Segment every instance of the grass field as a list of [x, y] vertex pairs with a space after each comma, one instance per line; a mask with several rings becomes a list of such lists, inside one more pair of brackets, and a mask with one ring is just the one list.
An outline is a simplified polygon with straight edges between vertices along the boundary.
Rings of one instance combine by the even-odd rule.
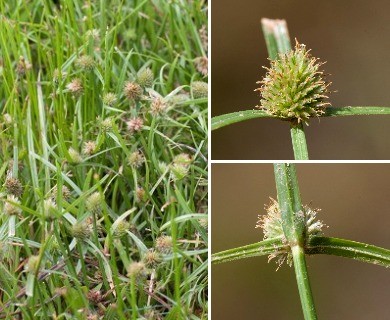
[[207, 29], [207, 1], [149, 1], [51, 1], [47, 0], [11, 1], [0, 0], [0, 301], [0, 319], [207, 319]]

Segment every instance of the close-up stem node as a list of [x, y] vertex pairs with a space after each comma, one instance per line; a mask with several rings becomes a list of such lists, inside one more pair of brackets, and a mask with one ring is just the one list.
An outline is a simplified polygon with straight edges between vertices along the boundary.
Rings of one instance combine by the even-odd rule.
[[[281, 238], [285, 245], [282, 249], [278, 248], [274, 252], [269, 255], [269, 261], [276, 257], [277, 260], [278, 268], [286, 261], [289, 266], [292, 266], [292, 260], [291, 249], [283, 230], [281, 211], [278, 203], [274, 198], [270, 198], [271, 201], [269, 205], [264, 207], [267, 213], [266, 215], [259, 215], [259, 219], [256, 225], [256, 228], [262, 228], [264, 235], [264, 240], [270, 239]], [[312, 209], [307, 206], [303, 206], [303, 215], [301, 211], [295, 215], [297, 219], [303, 219], [305, 228], [304, 231], [304, 235], [305, 245], [309, 243], [310, 239], [314, 236], [322, 235], [322, 229], [326, 225], [321, 221], [316, 219], [317, 214], [321, 209]]]

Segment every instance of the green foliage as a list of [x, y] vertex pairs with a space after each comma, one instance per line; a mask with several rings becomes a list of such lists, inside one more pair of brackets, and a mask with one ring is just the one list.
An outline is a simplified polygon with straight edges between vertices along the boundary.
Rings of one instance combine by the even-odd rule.
[[[1, 291], [0, 316], [9, 319], [20, 316], [25, 319], [46, 318], [82, 319], [86, 318], [137, 319], [159, 319], [174, 315], [180, 318], [207, 319], [207, 226], [204, 222], [207, 211], [207, 98], [195, 99], [192, 95], [192, 84], [197, 81], [207, 82], [207, 77], [197, 64], [195, 59], [207, 56], [207, 4], [203, 1], [77, 1], [64, 0], [57, 6], [50, 1], [0, 1], [0, 185], [0, 203]], [[185, 165], [187, 174], [179, 180], [172, 169], [176, 156], [185, 154], [191, 161]], [[171, 237], [171, 249], [158, 253], [156, 244], [164, 237]], [[25, 272], [25, 266], [31, 256], [39, 257], [36, 272]], [[129, 99], [128, 83], [136, 83], [138, 99]], [[142, 272], [131, 272], [139, 264], [146, 265]], [[3, 208], [9, 208], [13, 215], [5, 215]]]

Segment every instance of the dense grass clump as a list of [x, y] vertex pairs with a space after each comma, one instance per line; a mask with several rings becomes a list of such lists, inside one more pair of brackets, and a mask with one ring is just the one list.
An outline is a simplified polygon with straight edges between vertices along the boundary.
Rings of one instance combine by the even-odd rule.
[[207, 1], [59, 1], [32, 1], [0, 1], [0, 266], [0, 318], [13, 319], [207, 319], [207, 84]]

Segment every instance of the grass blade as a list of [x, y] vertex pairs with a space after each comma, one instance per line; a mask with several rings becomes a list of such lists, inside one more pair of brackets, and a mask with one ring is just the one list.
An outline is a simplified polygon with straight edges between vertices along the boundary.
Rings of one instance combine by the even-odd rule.
[[[216, 130], [232, 124], [252, 119], [261, 118], [276, 118], [261, 110], [245, 110], [242, 111], [216, 116], [211, 119], [211, 131]], [[390, 107], [370, 106], [346, 106], [344, 107], [330, 107], [326, 109], [325, 113], [322, 117], [354, 116], [359, 116], [363, 115], [367, 116], [372, 115], [390, 115]]]
[[281, 238], [275, 238], [269, 239], [263, 241], [248, 245], [231, 249], [213, 254], [211, 259], [212, 264], [217, 264], [237, 260], [253, 257], [261, 256], [270, 254], [276, 251], [281, 249], [286, 245], [282, 243]]
[[328, 237], [313, 237], [310, 241], [306, 251], [307, 254], [326, 254], [339, 256], [349, 258], [360, 261], [383, 266], [389, 269], [390, 265], [390, 250], [367, 244], [344, 239]]
[[270, 115], [264, 111], [260, 110], [246, 110], [244, 111], [236, 112], [222, 115], [214, 117], [211, 120], [211, 130], [215, 130], [229, 125], [247, 120], [258, 118], [272, 118], [274, 117]]

